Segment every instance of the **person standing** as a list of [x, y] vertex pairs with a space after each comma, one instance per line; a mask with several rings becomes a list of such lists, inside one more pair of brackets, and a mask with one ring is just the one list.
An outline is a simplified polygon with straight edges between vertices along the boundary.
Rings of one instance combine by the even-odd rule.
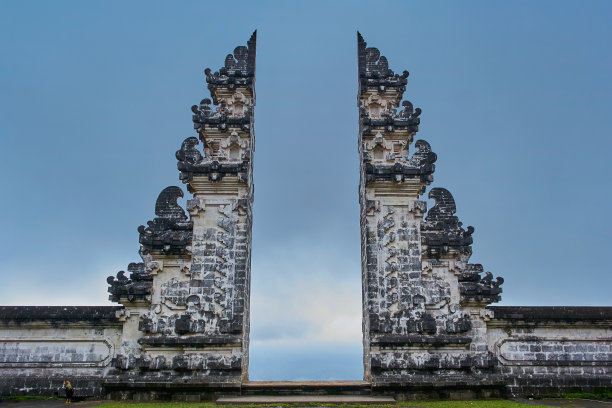
[[71, 403], [71, 399], [74, 393], [74, 389], [71, 384], [68, 380], [65, 380], [64, 386], [65, 392], [66, 401], [65, 402], [66, 404], [70, 404]]

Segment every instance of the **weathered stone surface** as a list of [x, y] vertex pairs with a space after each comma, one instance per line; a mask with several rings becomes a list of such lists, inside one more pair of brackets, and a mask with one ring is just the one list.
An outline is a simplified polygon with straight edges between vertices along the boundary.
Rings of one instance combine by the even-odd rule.
[[438, 382], [448, 384], [461, 380], [467, 386], [477, 388], [484, 384], [475, 372], [484, 377], [494, 374], [498, 359], [487, 350], [484, 308], [486, 304], [499, 299], [501, 281], [492, 281], [488, 274], [482, 278], [476, 269], [468, 265], [471, 249], [473, 228], [463, 229], [455, 214], [456, 210], [452, 195], [445, 189], [433, 188], [428, 196], [436, 201], [423, 222], [427, 204], [418, 198], [433, 180], [437, 156], [426, 141], [419, 140], [414, 144], [415, 152], [410, 156], [413, 137], [418, 130], [420, 109], [415, 110], [410, 102], [403, 102], [404, 111], [397, 113], [407, 82], [408, 72], [399, 77], [389, 69], [387, 60], [376, 48], [367, 48], [364, 39], [358, 34], [360, 133], [361, 179], [360, 192], [362, 239], [362, 264], [364, 311], [364, 358], [365, 376], [376, 390], [390, 389], [397, 383], [412, 383], [414, 377], [435, 374]]
[[582, 306], [488, 306], [487, 309], [493, 312], [496, 320], [504, 320], [510, 322], [557, 322], [561, 323], [578, 322], [586, 322], [599, 323], [607, 327], [612, 319], [612, 307]]
[[109, 299], [114, 302], [121, 302], [150, 301], [150, 297], [152, 289], [153, 277], [150, 273], [146, 272], [144, 263], [130, 263], [127, 270], [131, 272], [130, 279], [126, 277], [124, 271], [118, 272], [116, 277], [111, 276], [107, 278], [107, 283], [111, 286], [107, 289], [110, 294]]
[[558, 395], [569, 390], [578, 390], [589, 392], [612, 387], [612, 307], [574, 307], [568, 306], [546, 307], [497, 306], [486, 308], [492, 317], [487, 323], [488, 349], [497, 356], [499, 363], [498, 372], [506, 378], [508, 393], [512, 395], [533, 396]]
[[176, 155], [180, 177], [193, 195], [186, 204], [190, 219], [176, 201], [184, 194], [179, 187], [168, 187], [160, 194], [156, 206], [156, 219], [139, 228], [142, 263], [134, 264], [130, 279], [123, 272], [109, 279], [111, 300], [122, 302], [126, 308], [121, 317], [124, 321], [121, 346], [115, 355], [104, 383], [113, 395], [136, 395], [143, 386], [155, 390], [163, 383], [165, 388], [181, 388], [188, 384], [205, 383], [210, 387], [240, 386], [241, 381], [248, 378], [248, 348], [251, 228], [253, 191], [252, 176], [255, 39], [255, 33], [246, 47], [238, 47], [226, 58], [225, 66], [213, 74], [206, 70], [207, 81], [215, 107], [207, 97], [197, 106], [192, 106], [194, 126], [199, 136], [186, 138]]
[[101, 396], [103, 377], [119, 344], [121, 325], [116, 316], [122, 311], [122, 307], [38, 306], [0, 306], [0, 395], [57, 395], [62, 392], [63, 382], [68, 378], [78, 390], [77, 396], [82, 397]]
[[361, 88], [378, 87], [385, 87], [396, 88], [399, 92], [403, 93], [407, 83], [407, 79], [409, 75], [408, 71], [403, 71], [402, 75], [395, 74], [389, 67], [386, 57], [382, 56], [377, 48], [368, 48], [366, 43], [360, 33], [357, 33], [358, 37], [358, 56], [360, 93], [363, 93]]
[[157, 216], [153, 221], [149, 221], [147, 227], [139, 225], [138, 230], [143, 253], [148, 254], [158, 252], [170, 255], [179, 255], [187, 253], [189, 251], [192, 239], [192, 223], [187, 221], [187, 217], [184, 210], [177, 203], [178, 198], [183, 197], [183, 191], [178, 187], [172, 186], [164, 189], [158, 197], [155, 208], [155, 212]]
[[98, 323], [101, 324], [108, 320], [113, 321], [116, 319], [116, 313], [124, 309], [120, 306], [0, 306], [0, 321], [4, 324], [13, 323], [22, 324], [34, 322], [46, 321], [50, 323], [66, 323], [82, 321], [94, 324]]
[[255, 80], [256, 40], [256, 36], [257, 32], [255, 31], [247, 43], [247, 46], [237, 46], [232, 54], [227, 54], [224, 66], [214, 73], [209, 68], [205, 69], [206, 81], [214, 101], [217, 103], [218, 89], [227, 89], [232, 90], [242, 86], [253, 89]]

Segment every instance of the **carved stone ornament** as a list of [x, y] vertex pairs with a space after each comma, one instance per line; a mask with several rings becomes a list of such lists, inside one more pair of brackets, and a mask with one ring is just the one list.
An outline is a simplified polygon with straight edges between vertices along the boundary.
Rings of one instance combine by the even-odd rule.
[[400, 94], [404, 92], [408, 76], [408, 71], [403, 71], [402, 75], [395, 74], [389, 67], [387, 58], [381, 55], [380, 51], [376, 48], [368, 48], [366, 43], [360, 33], [358, 33], [358, 57], [359, 71], [360, 89], [373, 88], [381, 88], [390, 87], [397, 88]]
[[144, 263], [129, 263], [128, 269], [131, 273], [129, 278], [125, 276], [125, 272], [121, 271], [117, 273], [116, 277], [110, 276], [107, 279], [107, 283], [110, 285], [108, 289], [109, 294], [109, 300], [116, 302], [142, 302], [150, 301], [151, 292], [152, 288], [153, 276], [145, 271]]
[[435, 168], [434, 164], [437, 159], [437, 155], [431, 151], [430, 144], [423, 140], [419, 140], [414, 144], [418, 149], [408, 161], [401, 162], [396, 162], [393, 164], [379, 163], [381, 164], [369, 163], [365, 164], [366, 183], [370, 183], [376, 181], [388, 181], [401, 182], [407, 179], [417, 179], [426, 185], [430, 184], [433, 180], [433, 175]]
[[451, 193], [443, 188], [437, 187], [430, 190], [429, 194], [429, 198], [434, 200], [435, 204], [428, 212], [424, 222], [421, 224], [421, 234], [422, 244], [427, 247], [427, 258], [438, 258], [450, 251], [454, 251], [460, 253], [471, 254], [472, 235], [474, 231], [473, 227], [468, 227], [467, 231], [462, 228], [462, 224], [455, 215], [456, 207], [454, 199]]
[[233, 54], [227, 54], [224, 66], [214, 73], [208, 68], [205, 70], [206, 80], [208, 87], [212, 94], [214, 100], [217, 104], [215, 90], [220, 87], [225, 87], [231, 89], [242, 86], [253, 89], [255, 73], [256, 43], [256, 36], [257, 32], [255, 31], [247, 43], [247, 46], [239, 46], [235, 48]]
[[193, 234], [192, 230], [193, 226], [192, 223], [187, 221], [187, 216], [177, 201], [179, 197], [183, 197], [183, 192], [179, 187], [171, 186], [163, 190], [158, 197], [155, 208], [155, 212], [157, 216], [153, 221], [149, 221], [147, 227], [141, 225], [138, 229], [140, 236], [140, 241], [144, 253], [148, 253], [155, 252], [165, 254], [171, 254], [175, 255], [186, 254], [191, 243]]

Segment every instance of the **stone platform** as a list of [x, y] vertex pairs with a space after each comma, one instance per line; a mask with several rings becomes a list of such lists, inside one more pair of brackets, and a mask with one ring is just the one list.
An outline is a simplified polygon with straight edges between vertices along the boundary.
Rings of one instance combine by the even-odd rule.
[[297, 395], [301, 396], [318, 395], [338, 396], [351, 395], [356, 395], [367, 396], [371, 394], [371, 384], [364, 381], [339, 381], [247, 381], [242, 384], [241, 391], [241, 396], [288, 395]]
[[313, 395], [309, 396], [305, 395], [284, 395], [280, 396], [277, 395], [273, 396], [251, 396], [229, 397], [221, 397], [215, 403], [222, 405], [263, 404], [308, 404], [306, 405], [315, 404], [335, 403], [338, 404], [370, 404], [374, 405], [395, 404], [395, 399], [391, 397], [379, 397], [359, 395]]
[[341, 404], [345, 403], [358, 404], [395, 404], [395, 398], [386, 396], [371, 396], [371, 383], [363, 381], [249, 381], [242, 384], [241, 391], [241, 396], [222, 396], [215, 402], [224, 405], [259, 404], [267, 403], [308, 404], [317, 404], [332, 403]]

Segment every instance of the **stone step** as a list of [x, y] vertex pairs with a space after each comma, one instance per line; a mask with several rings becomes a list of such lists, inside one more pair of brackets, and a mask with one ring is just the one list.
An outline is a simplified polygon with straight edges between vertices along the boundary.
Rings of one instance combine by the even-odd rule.
[[326, 403], [349, 404], [373, 404], [377, 405], [394, 404], [396, 400], [392, 397], [385, 397], [358, 395], [250, 395], [252, 396], [228, 397], [221, 397], [216, 400], [216, 403], [222, 405], [262, 404], [322, 404]]
[[346, 395], [370, 395], [371, 391], [371, 384], [364, 381], [249, 381], [242, 384], [241, 393], [243, 396], [254, 395], [295, 395], [333, 395], [337, 396]]

